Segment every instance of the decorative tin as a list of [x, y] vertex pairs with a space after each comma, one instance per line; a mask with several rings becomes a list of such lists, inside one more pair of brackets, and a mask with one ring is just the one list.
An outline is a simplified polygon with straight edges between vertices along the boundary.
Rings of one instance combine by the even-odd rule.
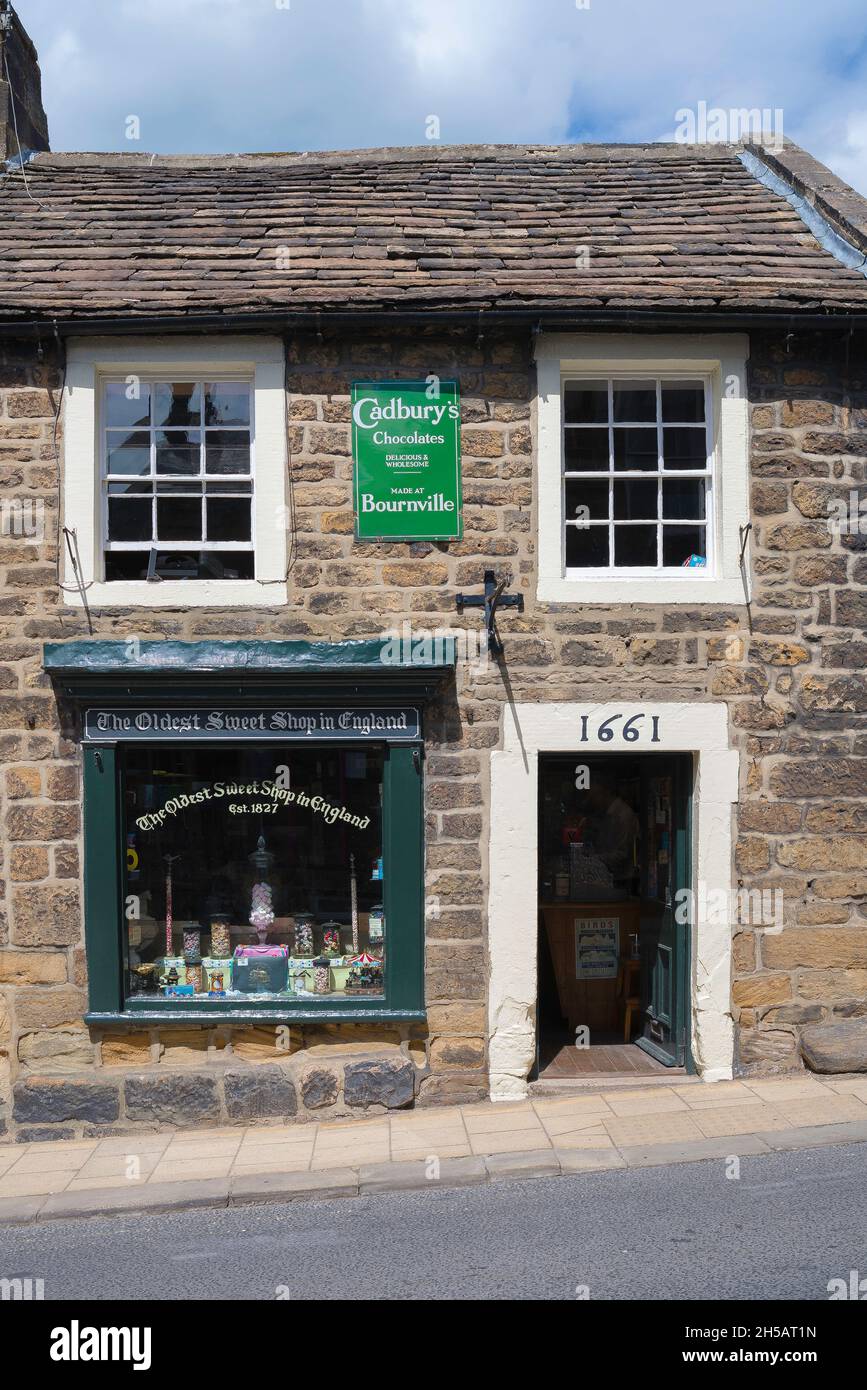
[[288, 971], [288, 950], [281, 946], [249, 946], [236, 948], [233, 969], [233, 988], [244, 993], [283, 993], [287, 991]]
[[209, 957], [202, 960], [203, 989], [207, 994], [222, 995], [232, 988], [232, 976], [233, 962], [231, 958], [223, 958]]

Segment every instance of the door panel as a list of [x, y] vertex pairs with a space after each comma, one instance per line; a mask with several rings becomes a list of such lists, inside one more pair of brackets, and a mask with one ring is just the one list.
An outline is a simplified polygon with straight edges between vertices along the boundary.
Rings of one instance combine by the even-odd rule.
[[688, 987], [688, 960], [691, 911], [686, 911], [681, 892], [691, 886], [690, 842], [691, 832], [692, 759], [690, 755], [679, 755], [670, 762], [672, 786], [669, 813], [669, 871], [660, 915], [642, 926], [642, 972], [644, 984], [644, 1032], [636, 1041], [638, 1046], [667, 1065], [684, 1065], [687, 1051]]

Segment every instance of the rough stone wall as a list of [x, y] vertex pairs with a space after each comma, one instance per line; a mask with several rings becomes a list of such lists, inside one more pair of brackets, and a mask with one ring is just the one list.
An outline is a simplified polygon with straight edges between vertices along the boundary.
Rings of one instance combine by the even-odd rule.
[[[81, 917], [79, 749], [41, 669], [41, 642], [86, 635], [85, 615], [62, 604], [56, 581], [57, 473], [54, 414], [60, 373], [49, 349], [10, 343], [0, 349], [0, 500], [36, 497], [45, 504], [46, 540], [0, 539], [0, 724], [3, 915], [0, 924], [0, 1122], [22, 1134], [50, 1125], [181, 1123], [193, 1112], [186, 1090], [137, 1112], [136, 1075], [189, 1086], [190, 1068], [207, 1079], [207, 1118], [230, 1115], [231, 1074], [244, 1074], [254, 1115], [288, 1113], [288, 1092], [275, 1079], [270, 1111], [249, 1062], [270, 1063], [301, 1097], [307, 1068], [330, 1070], [337, 1092], [326, 1104], [346, 1105], [344, 1060], [361, 1052], [399, 1071], [411, 1057], [417, 1104], [479, 1099], [486, 1092], [486, 893], [490, 749], [497, 745], [503, 700], [600, 700], [618, 694], [673, 700], [726, 700], [743, 765], [734, 886], [783, 888], [784, 929], [779, 933], [733, 924], [738, 1066], [761, 1071], [800, 1067], [799, 1034], [813, 1023], [867, 1013], [867, 852], [864, 838], [867, 570], [864, 537], [830, 534], [826, 502], [863, 482], [867, 449], [867, 374], [863, 342], [754, 336], [751, 361], [754, 602], [752, 608], [542, 605], [535, 601], [533, 373], [529, 337], [430, 333], [298, 338], [289, 349], [289, 435], [296, 527], [288, 606], [282, 610], [100, 609], [93, 614], [96, 637], [261, 638], [368, 638], [411, 623], [413, 636], [446, 627], [479, 634], [480, 612], [455, 613], [454, 593], [479, 586], [488, 567], [525, 595], [525, 614], [502, 613], [506, 668], [460, 665], [457, 687], [428, 712], [426, 779], [426, 962], [427, 1028], [291, 1028], [290, 1043], [275, 1028], [162, 1028], [99, 1036], [84, 1027], [85, 971]], [[358, 377], [423, 377], [432, 372], [461, 381], [465, 538], [458, 544], [356, 544], [352, 539], [349, 383]], [[102, 1087], [110, 1117], [85, 1115], [63, 1084]], [[388, 1082], [359, 1091], [369, 1105], [405, 1104]]]

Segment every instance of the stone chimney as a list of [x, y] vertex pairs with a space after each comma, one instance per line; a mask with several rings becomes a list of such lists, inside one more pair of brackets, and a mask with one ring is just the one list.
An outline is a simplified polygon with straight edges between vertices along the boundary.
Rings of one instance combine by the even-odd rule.
[[41, 96], [41, 77], [36, 50], [13, 8], [10, 0], [0, 0], [0, 160], [17, 157], [20, 143], [21, 151], [45, 151], [49, 149], [48, 127]]

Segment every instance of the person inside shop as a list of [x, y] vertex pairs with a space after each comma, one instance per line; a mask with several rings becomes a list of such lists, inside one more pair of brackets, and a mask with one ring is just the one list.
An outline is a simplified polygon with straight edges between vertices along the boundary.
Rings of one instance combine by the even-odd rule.
[[588, 805], [594, 817], [593, 846], [595, 852], [610, 871], [616, 885], [627, 885], [634, 875], [634, 845], [639, 832], [639, 819], [632, 807], [620, 796], [615, 787], [608, 779], [594, 777], [588, 792]]

